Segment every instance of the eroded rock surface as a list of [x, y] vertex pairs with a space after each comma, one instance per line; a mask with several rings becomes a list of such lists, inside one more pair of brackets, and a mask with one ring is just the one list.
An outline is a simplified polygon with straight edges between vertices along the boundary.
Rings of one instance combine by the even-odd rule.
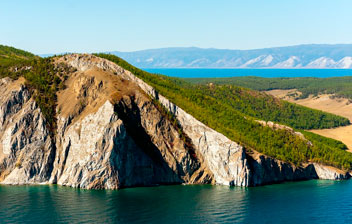
[[181, 125], [185, 133], [192, 141], [192, 143], [197, 153], [202, 157], [204, 166], [211, 172], [215, 183], [220, 184], [242, 186], [248, 186], [249, 182], [249, 171], [244, 148], [226, 137], [203, 124], [164, 97], [159, 94], [150, 86], [140, 79], [135, 76], [130, 72], [123, 69], [112, 62], [91, 56], [70, 55], [68, 60], [70, 65], [82, 71], [88, 70], [95, 66], [105, 71], [111, 71], [121, 77], [134, 83], [146, 93], [150, 96], [160, 101], [168, 110], [174, 114]]
[[45, 124], [45, 121], [38, 106], [32, 98], [29, 90], [25, 87], [23, 78], [16, 81], [6, 78], [0, 80], [0, 137], [1, 141], [0, 146], [0, 182], [8, 184], [20, 184], [39, 183], [46, 182], [50, 176], [51, 172], [51, 165], [54, 158], [54, 148], [50, 134]]
[[316, 172], [318, 177], [321, 179], [333, 180], [337, 180], [346, 179], [350, 178], [350, 173], [342, 171], [333, 167], [320, 165], [315, 163], [314, 166]]
[[[90, 188], [102, 188], [115, 189], [121, 187], [161, 184], [190, 183], [211, 183], [212, 174], [201, 164], [202, 157], [194, 155], [192, 146], [187, 146], [181, 138], [177, 128], [172, 125], [171, 121], [164, 117], [150, 98], [136, 85], [122, 76], [117, 76], [116, 73], [83, 63], [78, 63], [78, 72], [69, 78], [67, 88], [58, 94], [60, 115], [58, 115], [58, 134], [56, 140], [57, 152], [51, 182], [75, 187]], [[71, 107], [67, 108], [67, 98], [71, 100]]]

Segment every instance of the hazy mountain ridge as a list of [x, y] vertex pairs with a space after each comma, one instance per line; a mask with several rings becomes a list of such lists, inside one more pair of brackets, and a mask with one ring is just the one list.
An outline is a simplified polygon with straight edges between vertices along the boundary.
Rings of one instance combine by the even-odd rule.
[[131, 52], [122, 52], [114, 51], [109, 53], [119, 56], [132, 63], [133, 65], [144, 68], [327, 68], [348, 69], [352, 69], [352, 44], [341, 44], [337, 45], [302, 45], [286, 47], [282, 47], [248, 50], [205, 49], [192, 47], [188, 48], [166, 48], [154, 49]]

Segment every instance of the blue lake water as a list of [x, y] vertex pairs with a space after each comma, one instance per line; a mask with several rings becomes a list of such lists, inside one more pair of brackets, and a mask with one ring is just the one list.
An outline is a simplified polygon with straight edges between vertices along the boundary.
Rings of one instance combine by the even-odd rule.
[[[352, 180], [339, 181], [310, 180], [312, 181], [294, 182], [250, 188], [201, 185], [179, 186], [165, 186], [145, 188], [135, 188], [112, 191], [81, 190], [68, 187], [53, 186], [10, 186], [0, 185], [0, 223], [133, 223], [264, 223], [352, 223]], [[321, 77], [352, 76], [352, 70], [292, 69], [145, 69], [152, 72], [178, 77], [221, 77], [244, 76], [279, 77]]]
[[163, 74], [168, 76], [184, 78], [200, 78], [223, 77], [250, 76], [256, 76], [269, 78], [278, 77], [315, 77], [324, 78], [331, 77], [348, 76], [352, 76], [352, 69], [143, 69], [152, 73]]
[[67, 187], [53, 186], [0, 186], [0, 223], [52, 223], [56, 222], [63, 223], [352, 223], [352, 180], [344, 181], [335, 181], [313, 180], [311, 181], [295, 182], [249, 188], [201, 185], [185, 186], [165, 186], [145, 188], [135, 188], [112, 191], [80, 190]]

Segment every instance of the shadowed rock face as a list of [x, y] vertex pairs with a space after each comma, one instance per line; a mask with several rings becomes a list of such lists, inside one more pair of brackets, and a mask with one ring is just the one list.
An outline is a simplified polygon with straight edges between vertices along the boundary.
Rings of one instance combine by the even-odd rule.
[[57, 154], [54, 166], [54, 171], [50, 182], [69, 186], [87, 188], [101, 188], [114, 189], [122, 187], [155, 185], [156, 184], [172, 184], [189, 183], [193, 177], [195, 183], [205, 183], [209, 181], [206, 176], [201, 178], [194, 177], [194, 173], [200, 169], [198, 162], [193, 160], [170, 122], [161, 116], [150, 101], [146, 101], [146, 97], [140, 95], [136, 97], [124, 96], [115, 107], [109, 100], [95, 113], [89, 115], [65, 128], [65, 120], [60, 118], [59, 128], [61, 136], [57, 136]]
[[247, 155], [251, 172], [250, 173], [251, 175], [249, 179], [249, 186], [257, 186], [274, 183], [278, 183], [286, 181], [308, 180], [311, 179], [321, 179], [334, 180], [349, 179], [351, 175], [347, 172], [344, 172], [333, 167], [325, 166], [318, 164], [314, 163], [310, 164], [304, 164], [303, 166], [297, 167], [293, 165], [261, 154], [256, 152], [253, 152]]
[[[159, 184], [202, 184], [206, 183], [241, 186], [254, 186], [285, 181], [317, 178], [334, 179], [344, 179], [350, 176], [333, 168], [314, 164], [298, 167], [265, 156], [258, 153], [247, 153], [243, 147], [203, 124], [164, 97], [160, 95], [150, 86], [129, 72], [109, 61], [90, 55], [68, 55], [56, 59], [73, 67], [78, 71], [71, 74], [66, 82], [67, 89], [58, 92], [57, 119], [57, 128], [55, 136], [47, 130], [42, 113], [34, 101], [29, 90], [25, 87], [23, 78], [16, 81], [7, 78], [0, 80], [0, 182], [7, 184], [57, 183], [61, 185], [91, 189], [113, 189], [136, 186], [147, 186]], [[163, 110], [168, 110], [174, 115], [180, 126], [175, 125], [165, 114]], [[163, 107], [156, 105], [152, 98], [157, 99]]]
[[[81, 61], [69, 60], [79, 71], [70, 77], [67, 83], [67, 89], [58, 94], [59, 108], [64, 108], [58, 116], [58, 133], [56, 137], [56, 159], [54, 165], [54, 169], [50, 182], [69, 186], [87, 188], [104, 188], [113, 189], [134, 186], [144, 186], [160, 184], [201, 183], [211, 183], [211, 175], [199, 161], [193, 158], [177, 130], [167, 118], [163, 116], [151, 99], [136, 85], [125, 77], [122, 71], [108, 70], [86, 62], [87, 56]], [[72, 96], [73, 108], [82, 107], [78, 110], [65, 108], [65, 99], [61, 102], [61, 98], [68, 95]], [[94, 57], [90, 59], [99, 62], [103, 60]], [[90, 103], [82, 106], [82, 101]]]
[[305, 165], [301, 167], [296, 167], [290, 164], [262, 155], [258, 153], [251, 153], [248, 157], [251, 171], [250, 186], [256, 186], [268, 184], [278, 182], [290, 181], [299, 180], [318, 179], [319, 177], [316, 172], [313, 164]]

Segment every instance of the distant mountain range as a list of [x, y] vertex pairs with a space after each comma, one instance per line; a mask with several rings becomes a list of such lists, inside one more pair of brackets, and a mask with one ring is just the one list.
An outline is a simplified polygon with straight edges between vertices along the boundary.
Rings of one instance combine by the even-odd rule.
[[109, 53], [122, 57], [130, 63], [138, 67], [145, 68], [337, 68], [352, 69], [352, 44], [326, 45], [321, 45], [313, 44], [311, 45], [302, 45], [249, 50], [205, 49], [193, 47], [185, 48], [167, 48], [144, 50], [132, 52], [124, 52], [114, 51]]

